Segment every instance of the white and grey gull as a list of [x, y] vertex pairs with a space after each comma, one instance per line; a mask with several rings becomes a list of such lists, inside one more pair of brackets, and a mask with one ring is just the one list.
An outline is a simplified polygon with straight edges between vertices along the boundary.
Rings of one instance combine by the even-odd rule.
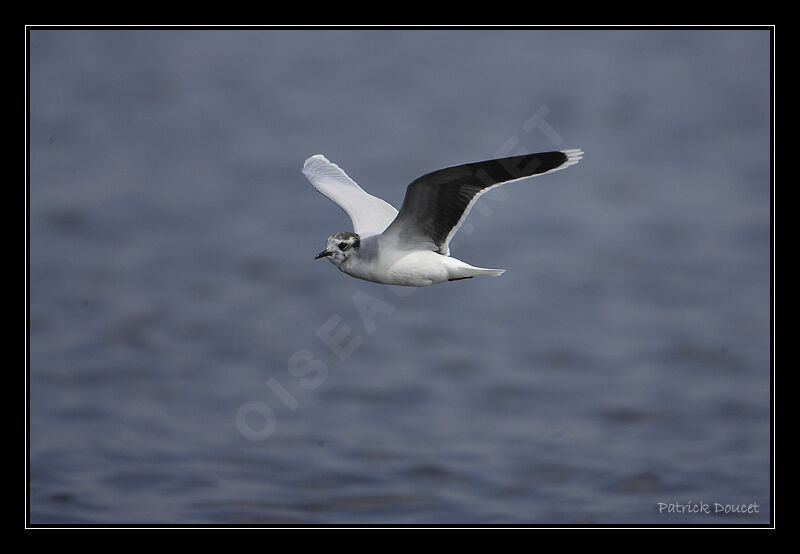
[[351, 220], [354, 231], [337, 232], [328, 238], [326, 248], [315, 259], [326, 257], [341, 271], [356, 278], [383, 284], [420, 287], [482, 275], [498, 276], [506, 270], [475, 267], [450, 255], [449, 243], [480, 196], [492, 188], [511, 182], [563, 169], [579, 162], [584, 154], [580, 149], [573, 149], [521, 155], [465, 164], [437, 170], [418, 178], [408, 186], [400, 212], [385, 201], [367, 193], [338, 166], [319, 154], [312, 156], [305, 161], [302, 172], [314, 187], [344, 210]]

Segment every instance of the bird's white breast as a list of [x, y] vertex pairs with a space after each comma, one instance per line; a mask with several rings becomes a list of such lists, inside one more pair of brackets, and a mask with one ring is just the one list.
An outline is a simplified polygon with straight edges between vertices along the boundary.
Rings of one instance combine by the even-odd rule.
[[357, 257], [342, 264], [340, 269], [351, 276], [370, 281], [386, 284], [413, 286], [426, 286], [443, 282], [447, 280], [450, 274], [449, 267], [454, 259], [431, 251], [414, 251], [398, 252], [378, 252], [376, 256], [369, 258], [361, 258]]

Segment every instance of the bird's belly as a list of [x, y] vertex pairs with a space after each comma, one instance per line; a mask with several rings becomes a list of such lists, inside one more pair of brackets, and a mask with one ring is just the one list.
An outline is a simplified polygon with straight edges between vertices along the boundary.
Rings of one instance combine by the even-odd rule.
[[446, 263], [447, 257], [431, 251], [415, 251], [407, 254], [388, 257], [380, 257], [371, 264], [361, 264], [355, 267], [342, 268], [345, 272], [354, 277], [379, 283], [397, 285], [422, 287], [447, 281], [449, 274]]

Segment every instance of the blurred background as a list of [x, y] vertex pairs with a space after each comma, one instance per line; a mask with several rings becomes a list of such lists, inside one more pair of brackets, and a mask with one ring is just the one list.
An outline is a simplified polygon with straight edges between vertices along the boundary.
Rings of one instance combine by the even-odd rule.
[[[38, 524], [674, 524], [767, 523], [770, 519], [770, 198], [770, 32], [763, 30], [30, 30], [29, 330], [30, 522]], [[424, 173], [446, 166], [515, 154], [582, 147], [585, 160], [565, 171], [509, 185], [484, 195], [452, 243], [452, 255], [478, 266], [508, 269], [501, 278], [480, 278], [417, 289], [388, 287], [350, 278], [315, 256], [332, 232], [352, 229], [344, 213], [310, 186], [299, 171], [308, 155], [324, 154], [370, 192], [400, 207], [407, 184]], [[675, 504], [708, 504], [712, 513], [675, 513]], [[750, 514], [714, 513], [716, 505], [753, 506]]]

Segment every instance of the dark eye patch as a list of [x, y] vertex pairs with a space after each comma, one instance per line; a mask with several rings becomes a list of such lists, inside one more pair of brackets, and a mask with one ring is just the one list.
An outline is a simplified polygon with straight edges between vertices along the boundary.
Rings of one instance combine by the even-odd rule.
[[344, 242], [340, 242], [338, 246], [342, 251], [346, 250], [348, 245]]

